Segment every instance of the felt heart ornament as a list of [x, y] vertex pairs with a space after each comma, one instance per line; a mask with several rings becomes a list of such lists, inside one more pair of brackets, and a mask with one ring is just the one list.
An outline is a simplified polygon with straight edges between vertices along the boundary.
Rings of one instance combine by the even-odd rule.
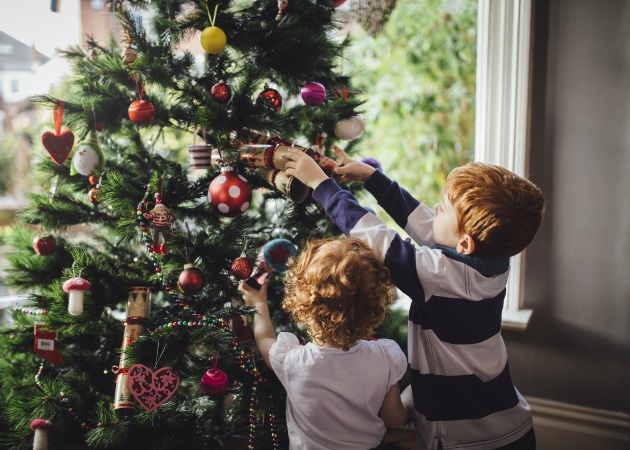
[[154, 372], [149, 368], [141, 364], [135, 364], [129, 368], [127, 380], [128, 386], [133, 396], [149, 413], [164, 403], [174, 394], [178, 387], [180, 379], [177, 371], [169, 367], [162, 368]]
[[60, 166], [67, 160], [74, 144], [74, 135], [71, 130], [66, 130], [57, 135], [50, 131], [45, 132], [42, 136], [42, 144], [55, 163]]

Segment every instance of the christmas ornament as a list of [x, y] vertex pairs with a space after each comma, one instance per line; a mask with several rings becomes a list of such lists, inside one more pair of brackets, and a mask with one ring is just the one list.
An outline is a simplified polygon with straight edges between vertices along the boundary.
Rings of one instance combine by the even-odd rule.
[[132, 122], [138, 125], [146, 125], [153, 121], [155, 114], [155, 108], [149, 101], [140, 99], [141, 100], [136, 100], [131, 103], [128, 109], [128, 116]]
[[[150, 250], [157, 254], [167, 254], [166, 241], [168, 238], [170, 225], [176, 220], [174, 215], [170, 211], [162, 202], [160, 194], [155, 194], [156, 205], [149, 213], [143, 213], [143, 218], [152, 220], [153, 236], [152, 248]], [[162, 235], [163, 242], [160, 246], [159, 242], [159, 236]]]
[[215, 6], [214, 17], [211, 17], [207, 5], [206, 7], [211, 26], [204, 29], [202, 32], [200, 40], [202, 46], [206, 52], [213, 54], [217, 54], [224, 50], [227, 41], [226, 36], [222, 29], [215, 26], [215, 22], [218, 5]]
[[280, 21], [282, 18], [288, 6], [288, 0], [278, 0], [277, 4], [278, 8], [278, 12], [276, 17], [276, 21]]
[[224, 166], [221, 170], [221, 174], [214, 179], [209, 186], [208, 193], [208, 201], [217, 211], [221, 215], [227, 217], [235, 217], [243, 213], [249, 208], [252, 197], [252, 190], [250, 185], [245, 177], [237, 173], [230, 166]]
[[184, 269], [179, 276], [177, 286], [181, 293], [188, 295], [195, 295], [203, 289], [205, 282], [204, 275], [202, 271], [191, 264], [185, 264]]
[[128, 381], [129, 372], [126, 367], [126, 350], [128, 345], [132, 343], [140, 336], [144, 333], [145, 328], [150, 312], [151, 293], [149, 289], [145, 287], [131, 287], [128, 292], [128, 301], [127, 299], [125, 326], [119, 365], [114, 367], [112, 371], [117, 374], [115, 395], [114, 400], [114, 409], [133, 408], [134, 404], [132, 400], [132, 395]]
[[359, 114], [342, 120], [335, 124], [334, 131], [335, 135], [340, 139], [345, 140], [353, 140], [359, 138], [363, 133], [365, 129], [365, 123]]
[[319, 106], [325, 101], [326, 97], [326, 91], [325, 87], [321, 84], [317, 82], [308, 82], [302, 87], [301, 92], [301, 98], [307, 105], [312, 106]]
[[123, 6], [124, 0], [106, 0], [106, 8], [109, 13], [115, 13], [122, 10]]
[[105, 164], [105, 157], [98, 143], [97, 135], [95, 130], [90, 130], [87, 140], [76, 149], [72, 159], [70, 174], [73, 175], [80, 174], [85, 176], [89, 176], [96, 170], [103, 172]]
[[94, 187], [89, 190], [87, 195], [90, 202], [94, 204], [98, 204], [99, 202], [98, 196], [100, 192], [100, 188], [98, 187]]
[[212, 159], [212, 155], [213, 147], [207, 144], [202, 144], [198, 145], [188, 145], [188, 152], [190, 167], [192, 169], [213, 169], [214, 167]]
[[257, 99], [257, 103], [272, 111], [276, 112], [281, 109], [282, 105], [282, 98], [279, 92], [265, 84], [265, 88], [259, 95]]
[[74, 144], [74, 135], [71, 130], [66, 130], [61, 133], [62, 117], [63, 119], [64, 102], [60, 100], [58, 105], [53, 109], [55, 134], [49, 131], [44, 132], [42, 136], [42, 144], [54, 162], [60, 166], [66, 161], [71, 151]]
[[231, 271], [238, 279], [243, 280], [248, 278], [252, 273], [253, 268], [250, 260], [246, 256], [244, 251], [239, 257], [234, 260], [231, 266]]
[[287, 174], [286, 171], [278, 169], [267, 169], [259, 168], [255, 170], [257, 174], [270, 185], [275, 188], [296, 203], [302, 203], [307, 199], [310, 193], [310, 189], [298, 179]]
[[263, 247], [263, 253], [265, 260], [270, 267], [275, 270], [281, 272], [285, 272], [288, 268], [287, 263], [289, 258], [297, 254], [297, 248], [291, 241], [281, 238], [277, 238], [266, 243]]
[[271, 267], [267, 263], [264, 257], [263, 250], [264, 247], [260, 247], [251, 275], [247, 279], [245, 283], [259, 291], [262, 285], [267, 277], [269, 272], [271, 271]]
[[89, 201], [94, 204], [96, 205], [99, 203], [98, 194], [99, 196], [101, 186], [100, 181], [96, 176], [92, 175], [90, 175], [89, 180], [90, 184], [94, 186], [88, 191], [88, 192], [87, 196]]
[[223, 370], [217, 369], [210, 369], [204, 373], [201, 379], [201, 388], [204, 393], [208, 395], [212, 395], [217, 396], [223, 395], [227, 391], [228, 385], [228, 380], [227, 376]]
[[35, 323], [34, 330], [34, 352], [47, 361], [56, 365], [62, 362], [63, 358], [62, 354], [57, 348], [56, 342], [57, 336], [57, 332], [53, 330], [45, 330], [45, 323]]
[[[368, 34], [373, 38], [381, 31], [388, 20], [392, 11], [396, 4], [396, 0], [358, 0], [352, 3], [352, 14]], [[335, 0], [343, 3], [344, 0]]]
[[382, 166], [378, 160], [374, 158], [370, 157], [366, 157], [361, 159], [361, 163], [362, 162], [380, 171], [382, 171]]
[[211, 95], [214, 101], [218, 103], [223, 104], [227, 103], [230, 99], [232, 95], [230, 87], [222, 80], [220, 82], [214, 85], [211, 89]]
[[43, 256], [47, 256], [53, 253], [56, 247], [56, 241], [53, 235], [48, 235], [43, 237], [37, 236], [34, 237], [32, 243], [33, 248], [37, 254]]
[[33, 442], [33, 450], [48, 450], [48, 434], [54, 432], [54, 426], [53, 422], [47, 419], [38, 418], [31, 421], [30, 424], [30, 428], [35, 431]]
[[213, 368], [205, 372], [201, 379], [200, 384], [202, 390], [205, 394], [218, 396], [223, 394], [227, 391], [228, 385], [228, 378], [224, 371], [217, 369], [219, 350], [217, 352]]
[[80, 315], [83, 311], [83, 302], [84, 292], [91, 290], [91, 283], [88, 281], [80, 277], [75, 277], [63, 282], [62, 289], [69, 294], [68, 312], [72, 315]]
[[133, 396], [149, 413], [163, 404], [174, 394], [178, 387], [180, 381], [178, 373], [170, 367], [164, 367], [154, 372], [149, 368], [142, 364], [135, 364], [129, 368], [127, 378], [128, 388]]
[[138, 57], [138, 51], [132, 47], [128, 46], [123, 50], [122, 55], [123, 63], [127, 65], [128, 66], [132, 63], [136, 61]]

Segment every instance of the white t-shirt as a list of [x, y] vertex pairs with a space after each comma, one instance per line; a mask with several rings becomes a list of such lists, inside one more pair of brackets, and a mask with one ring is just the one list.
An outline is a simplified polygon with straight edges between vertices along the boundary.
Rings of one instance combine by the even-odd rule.
[[287, 391], [286, 417], [291, 449], [307, 450], [320, 449], [344, 450], [349, 449], [370, 449], [379, 445], [386, 431], [384, 423], [378, 414], [387, 391], [405, 375], [407, 367], [406, 357], [396, 342], [388, 339], [369, 341], [363, 340], [346, 351], [340, 349], [319, 347], [312, 343], [301, 345], [295, 335], [282, 331], [270, 350], [270, 360], [274, 371]]

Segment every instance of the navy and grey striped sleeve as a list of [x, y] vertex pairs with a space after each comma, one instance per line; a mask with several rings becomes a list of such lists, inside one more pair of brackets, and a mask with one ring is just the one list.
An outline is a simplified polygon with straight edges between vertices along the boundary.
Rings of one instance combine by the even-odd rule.
[[322, 183], [313, 191], [313, 199], [323, 207], [326, 214], [337, 224], [344, 234], [356, 237], [367, 243], [382, 259], [390, 271], [392, 280], [396, 286], [415, 301], [424, 302], [437, 288], [443, 276], [443, 262], [437, 253], [424, 246], [417, 248], [408, 240], [404, 240], [395, 230], [390, 229], [377, 217], [363, 208], [351, 192], [342, 189], [330, 178]]
[[365, 183], [363, 187], [377, 199], [378, 203], [397, 224], [417, 243], [421, 245], [432, 245], [432, 224], [434, 217], [434, 211], [414, 198], [403, 188], [398, 185], [398, 183], [390, 179], [380, 171], [375, 171]]

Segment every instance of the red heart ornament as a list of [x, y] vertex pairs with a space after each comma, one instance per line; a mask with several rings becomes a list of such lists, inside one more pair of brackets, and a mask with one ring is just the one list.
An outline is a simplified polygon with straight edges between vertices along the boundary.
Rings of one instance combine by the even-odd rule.
[[127, 381], [129, 389], [134, 397], [149, 413], [164, 403], [174, 394], [178, 387], [180, 379], [178, 373], [173, 369], [169, 367], [162, 368], [154, 372], [149, 368], [141, 364], [135, 364], [129, 368]]
[[74, 136], [71, 130], [66, 130], [57, 135], [50, 131], [45, 132], [42, 136], [42, 141], [43, 145], [55, 163], [60, 166], [66, 161], [72, 149], [74, 142]]

